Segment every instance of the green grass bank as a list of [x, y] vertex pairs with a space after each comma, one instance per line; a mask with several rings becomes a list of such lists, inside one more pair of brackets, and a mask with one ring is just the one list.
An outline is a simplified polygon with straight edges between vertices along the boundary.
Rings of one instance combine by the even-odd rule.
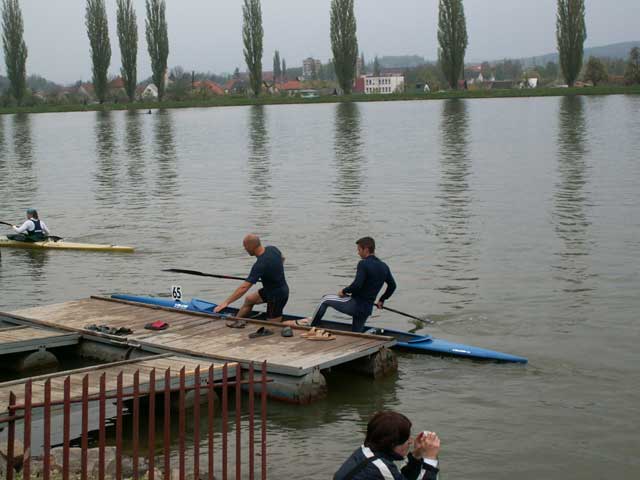
[[254, 98], [243, 96], [230, 96], [216, 97], [209, 99], [193, 99], [181, 101], [171, 100], [160, 102], [138, 102], [131, 104], [127, 103], [91, 104], [87, 105], [81, 104], [40, 105], [29, 107], [20, 107], [0, 108], [0, 114], [33, 113], [48, 113], [98, 111], [139, 110], [179, 108], [198, 108], [263, 105], [310, 104], [352, 102], [407, 101], [418, 101], [439, 100], [456, 98], [470, 99], [510, 98], [591, 95], [640, 95], [640, 85], [630, 87], [620, 87], [606, 86], [575, 88], [552, 88], [522, 89], [450, 91], [433, 93], [406, 93], [386, 95], [368, 95], [360, 94], [348, 96], [326, 96], [310, 99], [304, 99], [299, 97], [265, 96]]

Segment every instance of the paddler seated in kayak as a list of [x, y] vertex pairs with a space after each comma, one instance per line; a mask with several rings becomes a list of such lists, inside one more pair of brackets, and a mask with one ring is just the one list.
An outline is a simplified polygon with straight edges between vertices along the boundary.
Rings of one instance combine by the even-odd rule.
[[46, 240], [50, 232], [43, 220], [39, 220], [38, 213], [35, 209], [31, 208], [26, 211], [27, 219], [20, 227], [16, 226], [12, 226], [12, 227], [16, 233], [7, 235], [7, 238], [11, 240], [23, 242], [36, 242]]
[[[363, 237], [356, 242], [357, 252], [361, 259], [357, 266], [356, 276], [351, 285], [339, 291], [337, 295], [324, 295], [311, 320], [311, 325], [316, 326], [320, 323], [326, 311], [327, 307], [331, 307], [353, 318], [352, 331], [362, 333], [365, 329], [365, 322], [372, 312], [374, 304], [381, 310], [384, 303], [396, 291], [396, 283], [387, 264], [383, 262], [375, 256], [375, 240], [370, 237]], [[376, 302], [377, 295], [385, 282], [388, 286], [380, 299]]]
[[284, 258], [278, 248], [274, 246], [264, 247], [257, 235], [249, 234], [243, 240], [243, 245], [248, 255], [256, 257], [256, 261], [246, 279], [226, 300], [215, 308], [214, 312], [219, 313], [231, 304], [245, 295], [253, 285], [260, 281], [264, 287], [245, 296], [244, 304], [236, 315], [241, 318], [247, 318], [255, 305], [267, 303], [267, 319], [271, 321], [282, 321], [283, 311], [289, 296], [289, 288], [285, 278], [284, 269]]

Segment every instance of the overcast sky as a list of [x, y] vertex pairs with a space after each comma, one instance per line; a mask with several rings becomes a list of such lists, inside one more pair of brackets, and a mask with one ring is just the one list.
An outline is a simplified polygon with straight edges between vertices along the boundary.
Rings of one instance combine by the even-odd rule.
[[[230, 72], [238, 65], [244, 71], [241, 35], [242, 15], [241, 10], [242, 0], [167, 0], [167, 15], [170, 43], [169, 66], [182, 65], [186, 70]], [[555, 50], [555, 18], [556, 0], [465, 0], [469, 38], [467, 61], [475, 61], [541, 55]], [[29, 74], [37, 73], [57, 82], [67, 83], [80, 79], [89, 80], [91, 75], [88, 41], [84, 24], [85, 0], [21, 0], [25, 27], [25, 38], [29, 51], [27, 66]], [[369, 61], [376, 55], [419, 54], [431, 60], [437, 57], [437, 0], [355, 0], [359, 45]], [[264, 70], [271, 70], [273, 51], [278, 48], [289, 66], [300, 66], [303, 58], [310, 56], [320, 58], [324, 62], [330, 58], [329, 23], [330, 0], [262, 0], [264, 39]], [[585, 46], [595, 46], [625, 41], [640, 40], [640, 0], [586, 0], [588, 38]], [[137, 11], [139, 28], [139, 75], [141, 79], [151, 74], [144, 36], [144, 0], [134, 0]], [[117, 74], [121, 65], [115, 25], [116, 0], [106, 0], [113, 52], [110, 73]], [[2, 60], [0, 74], [6, 71]]]

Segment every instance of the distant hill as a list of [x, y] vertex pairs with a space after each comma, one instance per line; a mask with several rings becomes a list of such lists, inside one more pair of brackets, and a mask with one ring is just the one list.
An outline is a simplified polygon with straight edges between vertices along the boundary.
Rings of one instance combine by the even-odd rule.
[[[405, 55], [401, 56], [387, 56], [379, 57], [379, 61], [382, 68], [395, 69], [407, 68], [416, 67], [422, 65], [426, 63], [424, 57], [416, 55]], [[372, 60], [369, 64], [373, 65]]]
[[[629, 42], [625, 42], [596, 47], [586, 48], [584, 54], [585, 61], [591, 56], [603, 58], [622, 59], [627, 59], [631, 49], [635, 47], [640, 47], [640, 41], [633, 41]], [[557, 52], [539, 56], [524, 58], [521, 61], [525, 67], [536, 65], [545, 65], [549, 62], [558, 63], [559, 60]]]

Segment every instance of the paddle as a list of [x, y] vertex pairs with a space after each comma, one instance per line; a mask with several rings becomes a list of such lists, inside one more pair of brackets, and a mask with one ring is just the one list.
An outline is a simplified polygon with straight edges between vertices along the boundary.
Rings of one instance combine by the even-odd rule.
[[[52, 240], [53, 242], [57, 242], [63, 239], [63, 237], [62, 237], [50, 235], [46, 237], [48, 240]], [[15, 226], [12, 224], [7, 222], [1, 221], [0, 220], [0, 224], [6, 225], [11, 227]]]
[[399, 311], [383, 305], [382, 309], [410, 318], [418, 321], [430, 324], [434, 324], [433, 320], [421, 318], [401, 311]]
[[232, 280], [245, 281], [245, 278], [226, 275], [211, 274], [193, 270], [177, 269], [164, 269], [165, 272], [180, 273], [184, 274], [216, 278]]

